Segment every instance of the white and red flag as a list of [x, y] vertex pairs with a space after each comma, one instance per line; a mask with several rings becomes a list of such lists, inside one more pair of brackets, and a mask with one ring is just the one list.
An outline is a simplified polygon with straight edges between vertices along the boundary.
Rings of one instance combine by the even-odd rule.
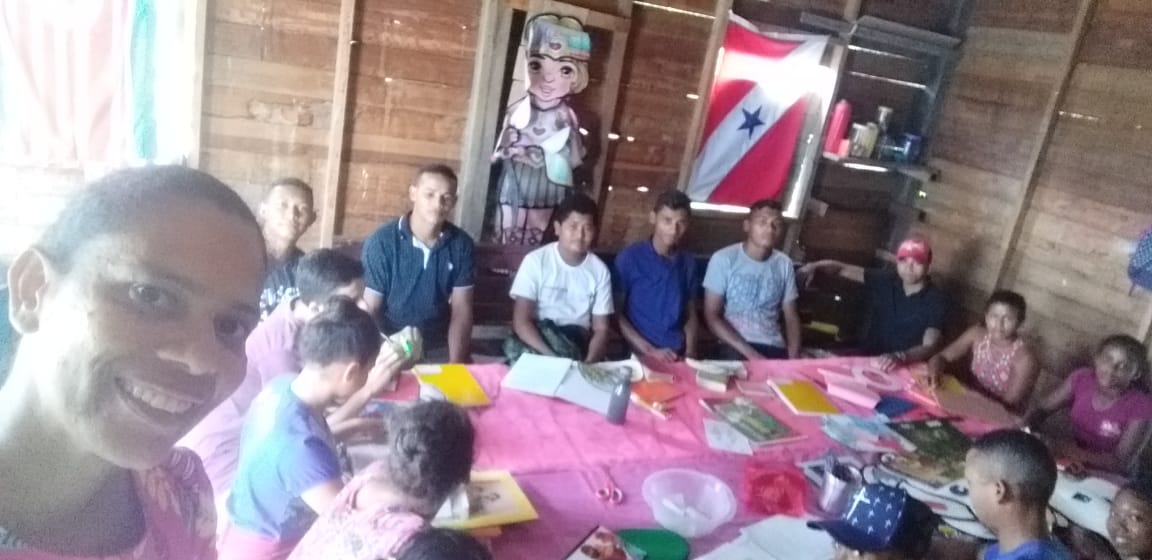
[[742, 19], [732, 15], [717, 62], [717, 72], [708, 103], [701, 145], [694, 164], [687, 191], [692, 200], [720, 204], [747, 206], [760, 199], [778, 199], [788, 180], [813, 85], [812, 77], [818, 72], [828, 37], [803, 35], [767, 36]]

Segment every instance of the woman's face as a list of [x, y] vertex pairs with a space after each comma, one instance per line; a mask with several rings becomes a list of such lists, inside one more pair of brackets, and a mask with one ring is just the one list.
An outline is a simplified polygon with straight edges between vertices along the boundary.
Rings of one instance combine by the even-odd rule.
[[996, 303], [988, 307], [985, 316], [985, 326], [989, 333], [995, 338], [1001, 340], [1009, 340], [1016, 337], [1020, 324], [1019, 318], [1015, 309], [1008, 305], [1001, 303]]
[[203, 201], [178, 200], [166, 210], [140, 216], [124, 230], [87, 241], [74, 256], [72, 269], [62, 273], [37, 254], [26, 253], [14, 266], [13, 276], [32, 282], [13, 290], [13, 309], [28, 309], [20, 352], [36, 370], [33, 388], [38, 414], [65, 434], [77, 449], [124, 468], [146, 468], [161, 462], [175, 442], [237, 387], [245, 373], [245, 339], [259, 319], [256, 303], [264, 272], [264, 254], [259, 232], [251, 225]]
[[1104, 393], [1115, 396], [1123, 394], [1131, 385], [1137, 373], [1137, 364], [1130, 360], [1126, 352], [1121, 348], [1113, 346], [1104, 348], [1095, 358], [1095, 369], [1098, 386]]
[[564, 98], [572, 93], [578, 76], [576, 63], [564, 60], [557, 61], [543, 55], [531, 55], [528, 62], [528, 69], [529, 91], [533, 96], [538, 106], [548, 108], [556, 105]]
[[1112, 545], [1123, 558], [1147, 558], [1152, 556], [1152, 503], [1142, 500], [1131, 492], [1125, 490], [1118, 493], [1112, 505], [1107, 522], [1107, 529]]

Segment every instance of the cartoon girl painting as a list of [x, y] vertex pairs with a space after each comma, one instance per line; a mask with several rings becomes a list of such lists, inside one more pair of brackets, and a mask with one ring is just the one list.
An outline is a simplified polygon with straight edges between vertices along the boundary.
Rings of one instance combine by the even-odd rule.
[[581, 165], [585, 152], [580, 139], [578, 119], [566, 100], [569, 96], [583, 91], [588, 84], [588, 63], [591, 47], [590, 38], [579, 21], [572, 17], [544, 14], [532, 18], [526, 25], [527, 95], [508, 107], [504, 128], [491, 161], [503, 163], [499, 179], [499, 210], [497, 234], [502, 243], [537, 245], [549, 225], [552, 210], [574, 188], [573, 169]]

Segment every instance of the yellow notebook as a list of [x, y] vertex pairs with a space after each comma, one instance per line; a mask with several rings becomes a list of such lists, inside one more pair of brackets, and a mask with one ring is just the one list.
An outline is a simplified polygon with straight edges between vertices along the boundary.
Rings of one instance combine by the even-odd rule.
[[473, 471], [467, 488], [450, 497], [432, 522], [434, 526], [462, 530], [467, 530], [505, 525], [538, 519], [538, 514], [509, 471]]
[[793, 413], [799, 415], [818, 415], [839, 414], [840, 412], [819, 387], [812, 382], [801, 380], [786, 382], [777, 382], [773, 384], [782, 401], [786, 404]]
[[426, 386], [431, 387], [443, 395], [446, 400], [463, 407], [470, 407], [483, 406], [490, 404], [489, 398], [466, 366], [459, 364], [445, 364], [443, 365], [421, 365], [414, 367], [412, 371], [419, 381], [424, 392]]

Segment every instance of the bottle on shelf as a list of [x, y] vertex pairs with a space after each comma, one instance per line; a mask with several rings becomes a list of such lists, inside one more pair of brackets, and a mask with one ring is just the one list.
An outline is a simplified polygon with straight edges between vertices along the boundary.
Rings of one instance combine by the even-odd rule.
[[847, 100], [841, 99], [834, 107], [825, 135], [823, 151], [827, 153], [839, 154], [841, 142], [847, 135], [851, 122], [852, 109], [851, 105]]

